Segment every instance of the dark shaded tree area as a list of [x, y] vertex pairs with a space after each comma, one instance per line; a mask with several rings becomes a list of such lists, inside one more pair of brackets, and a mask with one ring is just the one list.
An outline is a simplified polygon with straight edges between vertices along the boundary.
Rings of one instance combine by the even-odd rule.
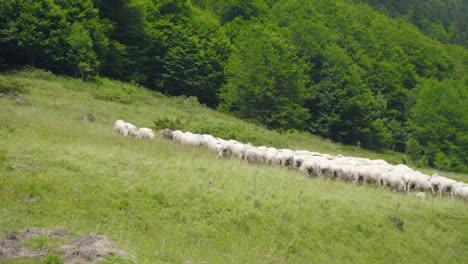
[[[308, 131], [333, 140], [376, 150], [406, 151], [415, 162], [448, 170], [467, 171], [468, 143], [467, 82], [468, 52], [465, 47], [440, 43], [466, 43], [466, 22], [460, 10], [466, 10], [466, 0], [396, 1], [295, 0], [159, 0], [37, 0], [5, 0], [0, 3], [0, 69], [4, 70], [29, 65], [85, 79], [101, 76], [138, 83], [171, 96], [195, 96], [204, 104], [274, 129], [284, 130], [293, 129]], [[418, 26], [426, 36], [407, 20]], [[398, 17], [392, 20], [387, 15]]]
[[425, 35], [438, 40], [444, 43], [448, 43], [459, 44], [468, 47], [468, 0], [361, 0], [361, 2], [365, 2], [387, 15], [394, 17], [402, 18], [409, 21], [418, 27]]

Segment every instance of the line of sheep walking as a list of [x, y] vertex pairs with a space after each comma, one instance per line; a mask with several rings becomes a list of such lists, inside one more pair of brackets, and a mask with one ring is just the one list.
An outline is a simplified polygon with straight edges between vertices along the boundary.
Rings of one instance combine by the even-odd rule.
[[[365, 158], [346, 157], [341, 155], [335, 156], [302, 150], [279, 149], [263, 146], [256, 146], [239, 142], [235, 140], [226, 140], [207, 134], [203, 135], [177, 130], [164, 129], [160, 131], [163, 138], [184, 145], [199, 147], [207, 147], [210, 151], [215, 153], [221, 158], [237, 158], [253, 164], [264, 164], [270, 166], [279, 166], [297, 170], [310, 177], [314, 176], [350, 182], [357, 184], [375, 184], [383, 188], [390, 188], [400, 191], [419, 191], [418, 196], [425, 196], [425, 193], [436, 193], [440, 195], [446, 194], [468, 199], [468, 184], [451, 179], [435, 174], [430, 176], [414, 170], [403, 164], [392, 165], [383, 160], [373, 160]], [[141, 139], [154, 140], [155, 134], [151, 128], [138, 128], [134, 125], [121, 120], [116, 120], [113, 131], [123, 136], [131, 136]]]
[[177, 130], [164, 129], [160, 131], [163, 138], [180, 144], [206, 148], [223, 158], [237, 158], [250, 163], [285, 167], [298, 170], [309, 177], [316, 176], [331, 179], [341, 180], [358, 184], [375, 184], [383, 188], [390, 188], [400, 191], [419, 191], [418, 196], [425, 196], [425, 193], [436, 193], [440, 195], [446, 194], [468, 199], [468, 185], [436, 174], [430, 176], [414, 170], [403, 164], [392, 165], [383, 160], [373, 160], [365, 158], [346, 157], [341, 155], [334, 156], [303, 150], [278, 149], [270, 147], [246, 144], [233, 140], [226, 140], [206, 134], [201, 135]]
[[134, 125], [130, 123], [128, 123], [122, 120], [116, 120], [115, 123], [114, 128], [114, 132], [115, 132], [123, 136], [131, 136], [135, 137], [139, 139], [146, 139], [153, 140], [155, 136], [155, 134], [153, 130], [149, 128], [144, 128], [146, 127], [139, 128]]

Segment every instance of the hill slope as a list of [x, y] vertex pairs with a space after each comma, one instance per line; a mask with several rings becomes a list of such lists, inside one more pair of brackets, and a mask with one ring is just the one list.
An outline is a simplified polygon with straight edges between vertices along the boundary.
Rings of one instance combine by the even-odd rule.
[[[191, 259], [196, 263], [277, 263], [332, 262], [389, 263], [402, 262], [421, 263], [444, 262], [467, 263], [468, 211], [466, 201], [447, 198], [425, 199], [381, 189], [313, 178], [305, 178], [299, 173], [283, 169], [249, 165], [236, 160], [220, 160], [206, 150], [182, 146], [157, 138], [150, 142], [117, 136], [112, 131], [114, 119], [122, 118], [141, 126], [151, 126], [153, 119], [165, 116], [178, 117], [187, 129], [194, 131], [206, 130], [227, 138], [229, 132], [238, 139], [296, 149], [303, 148], [326, 153], [352, 154], [377, 158], [378, 154], [332, 144], [304, 134], [281, 135], [240, 121], [199, 106], [190, 99], [168, 98], [129, 85], [103, 80], [101, 86], [58, 77], [39, 71], [24, 71], [0, 77], [15, 85], [24, 86], [28, 93], [14, 98], [7, 96], [0, 97], [0, 231], [18, 230], [29, 227], [52, 229], [64, 228], [73, 234], [103, 232], [121, 248], [137, 257], [139, 263], [180, 263]], [[95, 98], [126, 98], [127, 104]], [[83, 121], [82, 116], [90, 113], [97, 119], [90, 123]], [[107, 93], [121, 87], [127, 97]], [[400, 154], [386, 154], [393, 162], [405, 157]], [[467, 180], [465, 174], [449, 174], [454, 178]], [[110, 258], [111, 262], [125, 262], [124, 258]], [[45, 242], [46, 247], [55, 247]]]

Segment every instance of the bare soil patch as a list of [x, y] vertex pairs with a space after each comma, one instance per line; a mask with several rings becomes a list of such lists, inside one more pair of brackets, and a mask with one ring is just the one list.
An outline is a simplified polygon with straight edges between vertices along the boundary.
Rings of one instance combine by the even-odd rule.
[[[103, 261], [106, 256], [119, 256], [131, 259], [135, 259], [131, 255], [119, 249], [104, 235], [100, 233], [95, 233], [87, 234], [77, 237], [71, 237], [66, 229], [61, 229], [50, 231], [32, 228], [28, 228], [18, 232], [8, 232], [2, 237], [0, 237], [0, 262], [8, 260], [27, 258], [40, 258], [50, 253], [54, 253], [60, 255], [65, 263], [97, 263]], [[39, 237], [58, 238], [63, 238], [66, 242], [58, 248], [54, 249], [43, 246], [37, 249], [29, 248], [23, 245], [30, 239]]]

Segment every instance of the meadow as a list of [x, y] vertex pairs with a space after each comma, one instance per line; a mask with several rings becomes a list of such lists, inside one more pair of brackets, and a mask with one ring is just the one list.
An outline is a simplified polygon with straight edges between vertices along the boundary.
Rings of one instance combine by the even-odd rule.
[[[178, 145], [157, 136], [153, 142], [119, 136], [112, 131], [115, 119], [123, 119], [139, 126], [178, 125], [193, 132], [206, 133], [256, 144], [309, 150], [324, 153], [384, 159], [396, 164], [407, 161], [405, 154], [389, 152], [377, 153], [338, 144], [304, 133], [271, 131], [199, 105], [195, 99], [179, 97], [170, 98], [134, 85], [102, 79], [97, 84], [53, 75], [43, 71], [29, 69], [0, 75], [0, 85], [20, 87], [24, 91], [4, 93], [0, 100], [0, 234], [25, 228], [64, 229], [75, 235], [100, 232], [106, 235], [121, 249], [133, 255], [138, 263], [468, 263], [468, 202], [459, 199], [429, 196], [423, 199], [409, 194], [317, 178], [308, 178], [296, 171], [275, 167], [257, 166], [237, 160], [224, 160], [205, 149]], [[467, 182], [467, 175], [420, 168], [423, 172], [439, 174]], [[136, 261], [122, 257], [107, 257], [107, 263], [131, 263]], [[50, 254], [57, 254], [57, 241], [45, 242], [40, 245], [49, 249]], [[7, 263], [44, 263], [44, 259], [7, 260]], [[84, 121], [84, 115], [93, 118], [93, 122]]]

